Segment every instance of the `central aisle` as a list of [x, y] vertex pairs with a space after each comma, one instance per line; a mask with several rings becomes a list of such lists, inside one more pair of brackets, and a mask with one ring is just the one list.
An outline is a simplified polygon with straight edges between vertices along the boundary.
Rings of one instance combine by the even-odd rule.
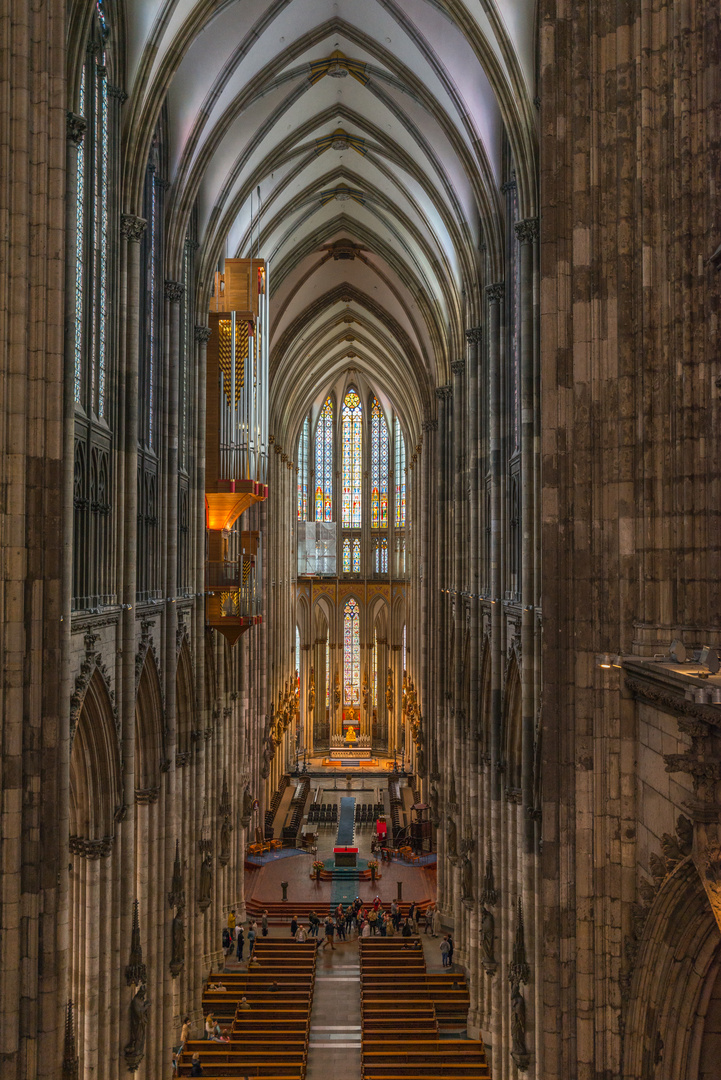
[[345, 942], [335, 942], [335, 951], [328, 947], [319, 948], [309, 1041], [306, 1080], [360, 1080], [361, 1060], [360, 972], [357, 939]]

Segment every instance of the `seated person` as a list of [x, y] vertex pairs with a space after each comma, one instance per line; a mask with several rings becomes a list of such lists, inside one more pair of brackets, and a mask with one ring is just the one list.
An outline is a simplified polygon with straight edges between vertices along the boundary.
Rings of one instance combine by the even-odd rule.
[[240, 1002], [238, 1007], [243, 1010], [247, 1010], [251, 1009], [251, 1006], [247, 1000], [246, 996], [243, 996]]
[[191, 1069], [189, 1075], [192, 1077], [200, 1077], [204, 1076], [203, 1068], [198, 1054], [197, 1053], [193, 1055]]

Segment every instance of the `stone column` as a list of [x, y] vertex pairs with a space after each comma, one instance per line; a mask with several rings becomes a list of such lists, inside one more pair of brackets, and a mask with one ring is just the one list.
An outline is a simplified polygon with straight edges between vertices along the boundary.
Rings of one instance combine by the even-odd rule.
[[[146, 224], [145, 220], [128, 214], [121, 216], [121, 235], [124, 241], [124, 276], [123, 286], [126, 333], [125, 363], [122, 378], [122, 388], [125, 408], [124, 425], [125, 436], [124, 459], [123, 525], [122, 622], [122, 679], [121, 712], [123, 759], [123, 780], [125, 796], [125, 819], [122, 825], [121, 872], [122, 894], [121, 919], [121, 948], [130, 949], [133, 903], [135, 896], [135, 725], [136, 691], [135, 680], [136, 624], [135, 614], [137, 567], [137, 466], [140, 279], [140, 243]], [[121, 992], [121, 1012], [127, 1008], [131, 994]], [[120, 1033], [121, 1044], [127, 1035], [121, 1022]], [[122, 1061], [123, 1045], [118, 1053]]]
[[[491, 794], [490, 853], [497, 874], [501, 874], [503, 862], [502, 831], [502, 791], [501, 704], [503, 663], [502, 650], [502, 596], [501, 471], [502, 406], [500, 389], [501, 345], [501, 305], [505, 291], [504, 283], [496, 283], [485, 288], [488, 304], [489, 431], [489, 447], [491, 490], [491, 576], [490, 586], [491, 602], [491, 654], [490, 751], [491, 756], [490, 777]], [[506, 993], [495, 978], [492, 990], [491, 1030], [494, 1070], [505, 1068], [503, 1049], [503, 1019], [506, 1014]], [[498, 919], [497, 928], [499, 947], [504, 928]]]

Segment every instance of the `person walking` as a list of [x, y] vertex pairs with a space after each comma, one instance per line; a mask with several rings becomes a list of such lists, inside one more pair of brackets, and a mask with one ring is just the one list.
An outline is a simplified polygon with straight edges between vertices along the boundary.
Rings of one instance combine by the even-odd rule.
[[393, 921], [395, 927], [397, 930], [398, 910], [398, 905], [395, 899], [391, 904], [390, 911], [391, 917]]
[[313, 910], [309, 915], [309, 921], [310, 927], [308, 935], [317, 939], [320, 925], [320, 919]]
[[407, 938], [412, 936], [412, 927], [410, 922], [408, 918], [406, 918], [403, 925], [402, 932], [403, 937]]
[[291, 937], [295, 938], [297, 932], [298, 926], [298, 918], [294, 915], [291, 921], [290, 927], [290, 931]]
[[416, 905], [414, 900], [411, 904], [409, 911], [408, 916], [413, 932], [417, 931], [416, 930], [415, 916], [416, 914]]
[[433, 936], [435, 938], [439, 936], [441, 929], [441, 919], [440, 912], [436, 903], [433, 908], [432, 924]]
[[234, 936], [234, 932], [236, 924], [236, 915], [235, 910], [231, 908], [228, 914], [228, 922], [227, 922], [229, 933], [230, 931], [231, 940]]
[[264, 909], [261, 922], [261, 929], [263, 938], [268, 936], [268, 913], [267, 909]]
[[453, 960], [454, 944], [453, 939], [450, 933], [446, 936], [450, 947], [449, 954], [449, 967], [453, 965]]
[[236, 928], [236, 953], [238, 962], [243, 960], [243, 955], [245, 939], [244, 931], [242, 925], [238, 924]]
[[336, 931], [339, 941], [345, 941], [345, 922], [341, 904], [339, 906], [340, 910], [340, 914], [335, 917]]
[[322, 947], [325, 949], [329, 943], [333, 952], [334, 950], [334, 944], [335, 926], [332, 915], [326, 919], [325, 926], [325, 936]]
[[430, 904], [425, 913], [425, 934], [427, 935], [432, 934], [432, 928], [433, 914], [432, 907]]
[[307, 939], [307, 933], [302, 923], [298, 928], [295, 938], [296, 942], [301, 943], [305, 943]]
[[254, 944], [256, 937], [256, 926], [255, 922], [251, 922], [249, 926], [247, 938], [248, 939], [249, 959], [252, 954]]
[[444, 968], [450, 966], [449, 961], [450, 947], [447, 936], [441, 941], [440, 948], [442, 959], [442, 965]]

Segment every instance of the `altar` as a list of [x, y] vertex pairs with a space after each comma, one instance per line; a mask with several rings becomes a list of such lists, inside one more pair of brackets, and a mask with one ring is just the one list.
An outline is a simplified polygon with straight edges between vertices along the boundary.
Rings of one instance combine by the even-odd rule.
[[365, 747], [356, 745], [352, 746], [344, 745], [331, 747], [329, 753], [330, 758], [335, 760], [350, 759], [354, 760], [361, 759], [371, 759], [372, 753], [370, 746]]

